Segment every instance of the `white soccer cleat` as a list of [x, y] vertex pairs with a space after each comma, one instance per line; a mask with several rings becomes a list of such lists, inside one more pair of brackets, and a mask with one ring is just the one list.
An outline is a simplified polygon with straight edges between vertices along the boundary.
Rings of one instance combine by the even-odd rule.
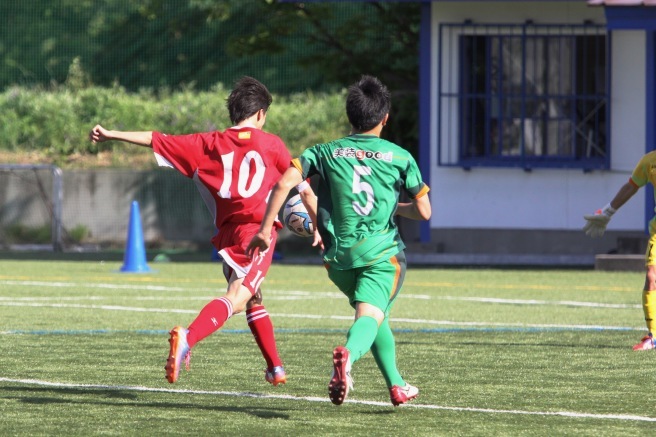
[[265, 380], [275, 386], [286, 383], [287, 379], [285, 370], [283, 366], [277, 366], [269, 370], [265, 370]]
[[641, 342], [633, 346], [633, 351], [640, 351], [651, 350], [656, 348], [652, 334], [648, 334], [639, 341]]
[[347, 397], [349, 390], [353, 388], [353, 381], [350, 374], [351, 368], [351, 364], [349, 358], [349, 350], [342, 346], [337, 346], [333, 352], [333, 373], [328, 388], [329, 392], [329, 396], [333, 404], [337, 405], [341, 405]]
[[397, 385], [394, 386], [389, 389], [390, 393], [390, 398], [392, 403], [395, 407], [405, 403], [417, 397], [419, 392], [418, 388], [406, 383], [404, 387], [401, 387]]

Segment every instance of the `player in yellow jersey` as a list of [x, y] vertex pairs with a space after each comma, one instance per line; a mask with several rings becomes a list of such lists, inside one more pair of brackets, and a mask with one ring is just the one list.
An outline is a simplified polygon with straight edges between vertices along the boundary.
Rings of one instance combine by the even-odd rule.
[[[602, 236], [613, 214], [644, 186], [651, 182], [652, 187], [656, 187], [656, 150], [644, 155], [637, 164], [630, 178], [618, 191], [612, 200], [603, 208], [599, 210], [593, 215], [585, 215], [586, 224], [583, 228], [586, 234], [594, 238]], [[642, 304], [648, 333], [633, 347], [633, 351], [653, 350], [656, 346], [653, 335], [656, 331], [656, 215], [649, 221], [649, 239], [645, 257], [646, 275], [642, 298]], [[656, 200], [656, 191], [654, 195]]]

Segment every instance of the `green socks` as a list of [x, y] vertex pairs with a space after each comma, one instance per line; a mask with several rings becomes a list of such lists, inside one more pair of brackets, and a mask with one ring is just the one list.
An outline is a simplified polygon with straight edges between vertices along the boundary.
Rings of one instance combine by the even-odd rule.
[[384, 377], [388, 387], [398, 385], [403, 387], [405, 383], [396, 366], [396, 359], [395, 340], [387, 319], [386, 317], [379, 328], [377, 322], [373, 317], [364, 316], [357, 319], [351, 327], [347, 335], [347, 341], [345, 347], [349, 350], [349, 354], [351, 365], [359, 359], [370, 349], [379, 368]]
[[347, 336], [347, 341], [345, 347], [349, 350], [349, 354], [351, 365], [359, 359], [371, 348], [378, 332], [378, 323], [374, 318], [367, 316], [362, 316], [355, 321], [349, 330]]
[[388, 387], [396, 386], [405, 387], [405, 382], [398, 370], [396, 364], [395, 340], [389, 324], [388, 318], [385, 318], [378, 330], [378, 334], [371, 348], [375, 360], [384, 377]]

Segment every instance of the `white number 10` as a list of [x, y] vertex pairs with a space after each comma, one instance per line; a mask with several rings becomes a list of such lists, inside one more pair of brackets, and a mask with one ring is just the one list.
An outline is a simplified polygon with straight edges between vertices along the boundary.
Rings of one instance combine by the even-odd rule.
[[[261, 155], [256, 151], [249, 151], [244, 157], [239, 166], [239, 173], [237, 187], [238, 194], [243, 198], [249, 198], [260, 189], [265, 173], [265, 166]], [[229, 153], [221, 156], [224, 170], [223, 179], [218, 195], [223, 198], [227, 199], [231, 199], [232, 172], [234, 157], [234, 152]], [[252, 161], [255, 165], [255, 173], [252, 178], [250, 186], [246, 187], [250, 174], [250, 165]]]

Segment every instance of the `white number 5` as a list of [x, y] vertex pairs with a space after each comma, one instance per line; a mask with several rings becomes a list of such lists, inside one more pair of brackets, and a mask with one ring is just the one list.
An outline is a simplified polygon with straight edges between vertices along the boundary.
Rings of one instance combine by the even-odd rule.
[[362, 206], [358, 202], [354, 201], [352, 203], [353, 208], [356, 213], [362, 216], [366, 216], [369, 215], [373, 208], [374, 202], [374, 195], [372, 186], [368, 183], [361, 180], [361, 176], [367, 176], [371, 175], [371, 168], [366, 166], [354, 166], [353, 182], [352, 187], [352, 193], [357, 194], [363, 192], [366, 194], [366, 205]]

